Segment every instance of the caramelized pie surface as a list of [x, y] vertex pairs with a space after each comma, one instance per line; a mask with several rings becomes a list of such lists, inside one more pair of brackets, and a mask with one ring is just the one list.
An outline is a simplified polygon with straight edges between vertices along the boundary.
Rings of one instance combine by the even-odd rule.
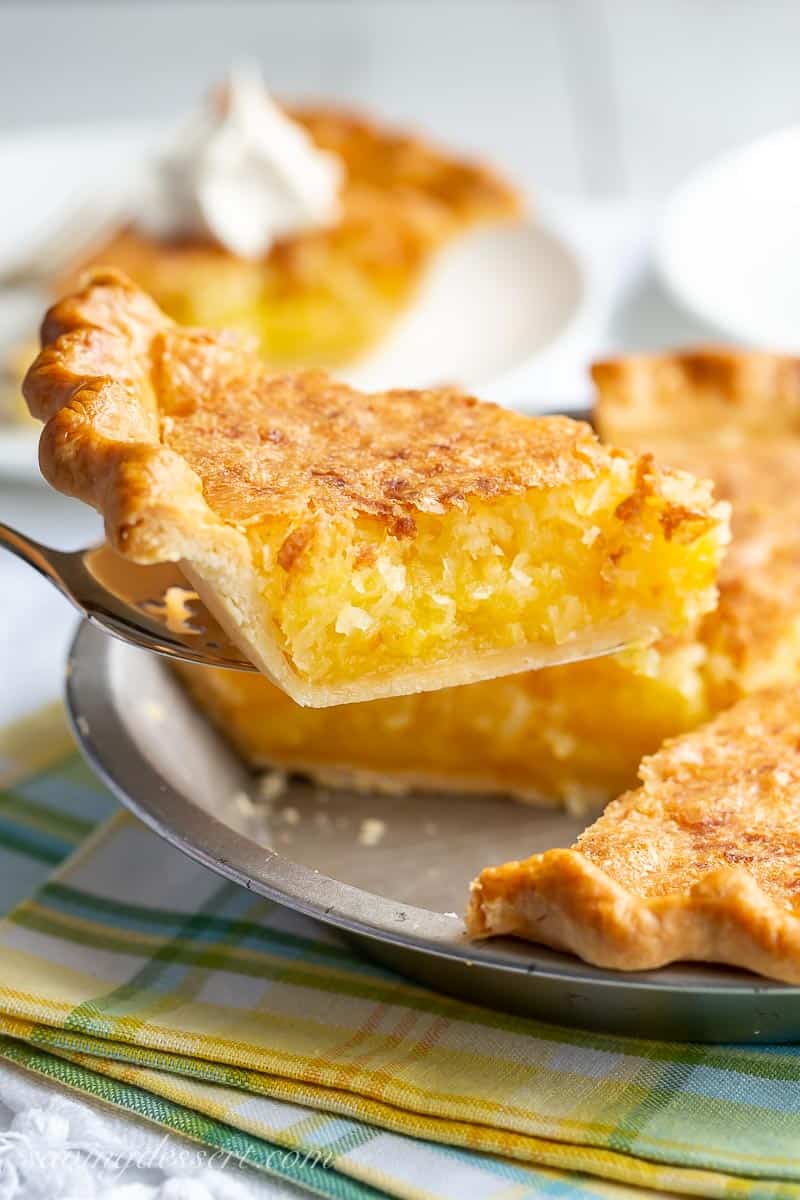
[[731, 503], [731, 544], [720, 569], [718, 606], [697, 625], [696, 642], [707, 658], [702, 673], [710, 714], [763, 686], [790, 681], [800, 671], [800, 438], [800, 359], [758, 352], [708, 349], [664, 354], [638, 355], [596, 364], [592, 371], [597, 387], [596, 422], [603, 437], [637, 451], [652, 451], [661, 461], [714, 479], [716, 495]]
[[623, 969], [647, 969], [682, 959], [723, 962], [796, 983], [800, 977], [800, 687], [769, 689], [740, 702], [704, 727], [666, 743], [658, 753], [642, 762], [640, 788], [615, 800], [569, 850], [552, 850], [524, 861], [486, 869], [474, 883], [467, 927], [474, 936], [513, 934], [575, 953], [594, 964]]
[[709, 872], [726, 867], [742, 867], [774, 901], [793, 911], [800, 910], [800, 686], [751, 697], [696, 731], [670, 741], [640, 765], [641, 788], [614, 801], [576, 843], [576, 849], [632, 893], [650, 897], [687, 892]]
[[[416, 513], [440, 515], [452, 508], [464, 508], [468, 497], [490, 499], [535, 488], [558, 487], [594, 478], [614, 453], [602, 448], [588, 426], [560, 416], [533, 421], [450, 388], [363, 394], [318, 371], [278, 375], [265, 373], [238, 345], [173, 327], [160, 333], [160, 392], [164, 444], [181, 456], [201, 477], [209, 504], [228, 520], [248, 523], [291, 508], [368, 515], [387, 525], [398, 536], [413, 534]], [[664, 518], [676, 523], [703, 522], [705, 514], [672, 507]]]
[[301, 703], [328, 704], [431, 689], [605, 652], [610, 648], [680, 629], [714, 604], [716, 568], [727, 537], [727, 511], [713, 501], [709, 486], [686, 474], [659, 468], [651, 458], [603, 447], [587, 426], [566, 418], [527, 418], [448, 389], [366, 395], [316, 372], [276, 373], [265, 367], [252, 345], [234, 335], [176, 327], [145, 295], [117, 273], [99, 273], [84, 289], [52, 308], [43, 325], [43, 350], [26, 377], [26, 393], [32, 412], [46, 422], [39, 453], [43, 472], [56, 488], [89, 501], [105, 515], [107, 533], [115, 549], [142, 563], [176, 560], [244, 653]]
[[[248, 341], [230, 334], [179, 328], [143, 293], [117, 272], [97, 272], [82, 290], [53, 306], [41, 329], [43, 350], [26, 377], [25, 394], [32, 414], [49, 423], [42, 442], [43, 466], [56, 487], [96, 490], [110, 483], [130, 482], [128, 476], [139, 469], [140, 447], [149, 446], [164, 469], [184, 476], [187, 464], [201, 484], [207, 503], [222, 520], [246, 524], [284, 513], [320, 511], [371, 516], [392, 529], [396, 536], [412, 535], [417, 514], [440, 515], [453, 508], [464, 509], [469, 498], [488, 499], [600, 480], [605, 472], [637, 466], [632, 491], [618, 505], [619, 522], [633, 524], [646, 506], [654, 507], [667, 537], [691, 536], [713, 525], [708, 489], [685, 475], [661, 470], [648, 455], [639, 459], [602, 445], [587, 424], [565, 417], [528, 418], [450, 388], [364, 394], [318, 371], [282, 373], [266, 370]], [[146, 504], [148, 496], [132, 491], [119, 497], [120, 509], [130, 509], [127, 529], [122, 521], [109, 532], [127, 542], [136, 535], [137, 504]], [[86, 455], [84, 477], [71, 476], [76, 450]], [[119, 480], [117, 467], [128, 467], [125, 480]]]

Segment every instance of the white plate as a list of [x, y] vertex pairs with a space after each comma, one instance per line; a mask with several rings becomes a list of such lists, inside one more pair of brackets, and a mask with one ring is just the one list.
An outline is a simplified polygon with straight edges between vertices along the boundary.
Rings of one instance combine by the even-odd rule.
[[791, 352], [800, 351], [800, 125], [781, 131], [722, 156], [690, 176], [668, 202], [655, 256], [661, 275], [669, 289], [686, 308], [718, 330], [739, 341], [766, 348]]
[[[519, 225], [480, 230], [452, 245], [434, 262], [417, 301], [379, 349], [345, 374], [348, 380], [367, 388], [426, 386], [446, 382], [459, 383], [501, 403], [535, 357], [564, 333], [579, 311], [584, 289], [581, 267], [571, 249], [554, 233], [531, 221]], [[79, 202], [92, 195], [107, 196], [110, 180], [117, 189], [159, 140], [159, 131], [151, 126], [127, 125], [48, 130], [0, 139], [0, 175], [15, 186], [4, 189], [0, 225], [0, 269], [20, 255]], [[0, 424], [0, 478], [37, 479], [36, 430], [10, 430]], [[32, 330], [46, 303], [45, 297], [18, 296], [0, 292], [0, 350], [18, 340], [23, 330]]]

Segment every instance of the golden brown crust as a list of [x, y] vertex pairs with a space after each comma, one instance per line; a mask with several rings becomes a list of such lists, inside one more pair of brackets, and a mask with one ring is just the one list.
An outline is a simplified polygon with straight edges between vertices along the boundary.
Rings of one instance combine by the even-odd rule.
[[[87, 500], [105, 513], [113, 545], [144, 560], [184, 555], [186, 546], [165, 544], [167, 517], [184, 532], [200, 518], [244, 525], [291, 512], [366, 515], [383, 523], [397, 536], [413, 536], [415, 515], [465, 507], [469, 497], [489, 498], [595, 478], [620, 453], [601, 446], [587, 425], [562, 417], [530, 419], [448, 388], [363, 395], [317, 371], [271, 374], [243, 340], [176, 327], [138, 290], [115, 271], [96, 274], [84, 290], [51, 308], [43, 327], [44, 348], [25, 379], [25, 394], [32, 413], [47, 422], [42, 438], [41, 461], [44, 474], [56, 488]], [[707, 523], [713, 518], [679, 504], [664, 506], [669, 525]], [[663, 474], [644, 457], [637, 484], [649, 496], [663, 485]], [[159, 546], [151, 541], [144, 525], [153, 519], [161, 529]]]
[[172, 325], [147, 297], [114, 273], [98, 274], [86, 290], [55, 305], [45, 317], [41, 333], [43, 349], [25, 377], [24, 392], [32, 415], [46, 423], [40, 442], [40, 466], [45, 477], [59, 490], [87, 501], [104, 514], [110, 541], [118, 550], [142, 561], [177, 560], [189, 550], [197, 522], [212, 516], [203, 498], [201, 482], [180, 456], [160, 443], [160, 412], [151, 372], [154, 344]]
[[349, 186], [370, 184], [390, 196], [408, 198], [414, 196], [440, 206], [450, 213], [468, 219], [489, 215], [512, 215], [520, 209], [520, 199], [515, 190], [484, 163], [474, 162], [445, 153], [420, 136], [379, 124], [361, 114], [332, 105], [289, 105], [287, 110], [291, 118], [304, 126], [318, 147], [336, 153], [344, 162]]
[[710, 702], [715, 710], [756, 689], [795, 677], [800, 653], [800, 469], [800, 359], [760, 352], [710, 348], [657, 354], [641, 354], [594, 364], [592, 372], [597, 388], [595, 421], [603, 436], [639, 452], [654, 451], [660, 461], [713, 479], [717, 496], [732, 503], [732, 541], [719, 575], [719, 606], [703, 620], [696, 635], [707, 652], [706, 674]]
[[[708, 486], [600, 444], [588, 426], [565, 418], [529, 418], [479, 401], [452, 388], [363, 394], [316, 371], [271, 373], [247, 338], [177, 326], [125, 277], [106, 270], [49, 311], [42, 330], [44, 348], [27, 375], [23, 388], [32, 413], [45, 421], [39, 452], [43, 474], [57, 489], [87, 501], [103, 514], [111, 546], [138, 563], [177, 561], [208, 607], [254, 663], [300, 703], [321, 705], [444, 686], [564, 660], [564, 649], [555, 643], [495, 647], [327, 687], [302, 678], [285, 652], [262, 582], [273, 566], [262, 561], [264, 546], [272, 536], [278, 564], [288, 573], [305, 558], [309, 530], [338, 529], [346, 540], [360, 527], [394, 538], [415, 538], [422, 514], [441, 515], [470, 503], [589, 481], [607, 487], [616, 471], [626, 484], [636, 475], [632, 511], [618, 513], [621, 533], [630, 519], [635, 540], [642, 504], [662, 523], [665, 539], [724, 538], [726, 512], [712, 505]], [[649, 613], [576, 632], [567, 657], [604, 652], [657, 627]]]
[[777, 434], [780, 430], [800, 432], [800, 358], [751, 350], [743, 351], [720, 347], [702, 347], [656, 354], [639, 354], [596, 362], [590, 370], [597, 388], [596, 423], [603, 438], [627, 445], [632, 437], [638, 446], [654, 435], [696, 434], [701, 432], [717, 434], [727, 426], [752, 432]]
[[668, 742], [641, 766], [642, 787], [613, 802], [570, 850], [557, 850], [484, 871], [473, 885], [467, 924], [473, 937], [511, 933], [573, 952], [597, 965], [629, 970], [648, 969], [681, 959], [723, 962], [796, 983], [800, 978], [800, 687], [771, 689], [743, 701], [701, 729]]
[[512, 219], [520, 214], [523, 202], [516, 190], [485, 165], [449, 155], [422, 138], [377, 123], [361, 115], [330, 105], [286, 107], [290, 117], [305, 127], [318, 148], [336, 153], [345, 165], [340, 220], [334, 227], [312, 230], [278, 240], [261, 262], [245, 262], [213, 241], [196, 238], [159, 240], [131, 225], [119, 229], [100, 245], [95, 245], [53, 283], [56, 294], [74, 286], [78, 276], [88, 267], [111, 264], [136, 278], [157, 286], [164, 295], [203, 278], [210, 268], [225, 282], [234, 271], [238, 292], [258, 294], [266, 272], [276, 273], [284, 287], [301, 289], [318, 280], [318, 269], [330, 268], [329, 258], [319, 254], [327, 247], [339, 246], [371, 272], [414, 272], [427, 252], [475, 222]]

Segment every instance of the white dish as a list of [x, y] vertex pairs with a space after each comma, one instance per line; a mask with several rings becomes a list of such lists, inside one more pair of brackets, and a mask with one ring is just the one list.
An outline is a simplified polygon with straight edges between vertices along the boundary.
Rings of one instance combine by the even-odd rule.
[[[553, 232], [531, 221], [519, 225], [480, 230], [452, 245], [436, 260], [414, 305], [379, 349], [343, 375], [350, 381], [367, 388], [426, 386], [446, 382], [459, 383], [501, 403], [536, 357], [563, 335], [578, 313], [583, 298], [584, 282], [580, 264], [569, 246]], [[33, 134], [0, 138], [1, 176], [16, 183], [4, 193], [0, 225], [0, 269], [12, 263], [88, 195], [107, 196], [109, 179], [117, 189], [160, 138], [152, 126], [126, 125], [41, 130]], [[19, 430], [0, 425], [0, 478], [37, 479], [36, 429]], [[32, 330], [47, 301], [42, 295], [31, 316], [32, 297], [0, 292], [0, 351], [20, 338], [21, 327]]]
[[736, 340], [772, 350], [800, 352], [800, 125], [780, 131], [726, 154], [695, 172], [681, 185], [668, 202], [656, 248], [656, 262], [664, 283], [684, 306], [715, 329]]

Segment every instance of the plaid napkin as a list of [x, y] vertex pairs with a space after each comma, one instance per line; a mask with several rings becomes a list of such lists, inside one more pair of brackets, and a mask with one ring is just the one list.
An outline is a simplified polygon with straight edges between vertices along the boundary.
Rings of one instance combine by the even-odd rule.
[[800, 1197], [800, 1051], [790, 1047], [730, 1048], [668, 1044], [578, 1032], [489, 1011], [439, 996], [361, 958], [330, 930], [224, 881], [176, 852], [117, 806], [68, 746], [62, 714], [54, 709], [0, 741], [0, 900], [7, 904], [26, 895], [0, 924], [0, 1056], [326, 1196], [357, 1200], [386, 1195], [419, 1200], [521, 1200], [525, 1197], [631, 1197], [664, 1192], [710, 1197]]

